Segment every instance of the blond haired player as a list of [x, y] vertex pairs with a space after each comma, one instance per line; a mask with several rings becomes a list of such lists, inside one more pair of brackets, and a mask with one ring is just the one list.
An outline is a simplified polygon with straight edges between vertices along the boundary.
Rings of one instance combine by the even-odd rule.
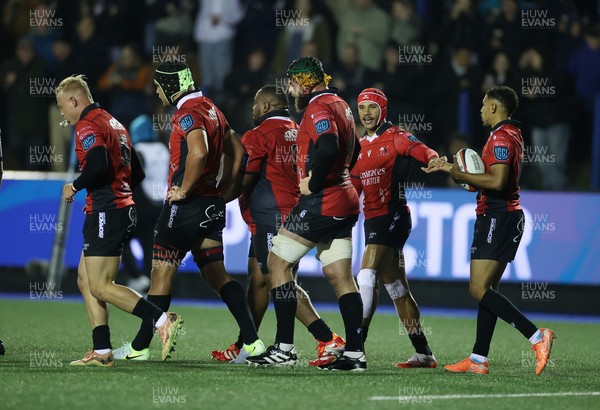
[[119, 267], [124, 244], [129, 238], [136, 224], [136, 211], [131, 192], [144, 178], [143, 170], [125, 127], [94, 101], [83, 75], [74, 75], [63, 79], [56, 90], [57, 105], [66, 123], [75, 126], [75, 149], [82, 173], [78, 178], [63, 186], [63, 199], [70, 204], [78, 191], [86, 190], [85, 220], [83, 229], [84, 243], [78, 270], [78, 286], [84, 298], [92, 330], [93, 348], [81, 359], [73, 361], [70, 365], [89, 365], [110, 366], [114, 365], [108, 320], [107, 302], [144, 320], [151, 320], [162, 341], [162, 360], [167, 358], [175, 343], [183, 319], [175, 313], [166, 313], [131, 289], [114, 283]]

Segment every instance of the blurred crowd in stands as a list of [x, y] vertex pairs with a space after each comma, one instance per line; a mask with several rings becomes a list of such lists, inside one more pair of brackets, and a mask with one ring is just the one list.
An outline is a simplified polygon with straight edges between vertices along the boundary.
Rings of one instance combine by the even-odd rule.
[[380, 87], [389, 97], [388, 120], [412, 130], [414, 134], [443, 154], [452, 154], [465, 145], [480, 149], [489, 131], [481, 127], [479, 111], [484, 91], [496, 85], [508, 85], [516, 89], [522, 103], [513, 117], [523, 122], [526, 147], [522, 186], [533, 189], [586, 189], [588, 185], [594, 104], [600, 94], [600, 3], [594, 0], [241, 0], [2, 0], [0, 30], [0, 117], [6, 169], [65, 171], [68, 160], [41, 163], [31, 160], [32, 147], [49, 147], [53, 153], [69, 158], [71, 129], [59, 127], [61, 119], [52, 91], [65, 76], [80, 72], [87, 76], [94, 98], [127, 127], [140, 115], [149, 116], [156, 139], [168, 141], [170, 108], [161, 107], [153, 85], [153, 69], [161, 62], [174, 58], [188, 63], [201, 90], [219, 105], [240, 135], [252, 127], [251, 108], [255, 91], [268, 82], [286, 87], [285, 69], [293, 59], [310, 54], [320, 59], [341, 96], [355, 109], [357, 95], [364, 87]]

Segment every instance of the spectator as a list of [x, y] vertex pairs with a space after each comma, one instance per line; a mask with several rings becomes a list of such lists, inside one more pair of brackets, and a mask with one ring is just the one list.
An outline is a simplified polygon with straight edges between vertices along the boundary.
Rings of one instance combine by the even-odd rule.
[[0, 73], [1, 89], [3, 93], [6, 118], [5, 127], [2, 131], [2, 135], [5, 139], [5, 152], [11, 154], [4, 157], [6, 169], [20, 169], [41, 170], [41, 165], [47, 165], [48, 161], [32, 161], [30, 155], [32, 149], [41, 149], [48, 144], [48, 133], [47, 122], [50, 91], [47, 86], [45, 96], [39, 93], [35, 85], [32, 89], [31, 80], [44, 78], [46, 71], [43, 63], [36, 55], [33, 43], [27, 39], [23, 39], [17, 44], [16, 55], [0, 66]]
[[130, 44], [123, 47], [120, 53], [119, 60], [111, 65], [101, 78], [98, 84], [98, 89], [104, 93], [108, 100], [109, 111], [124, 125], [128, 127], [132, 120], [138, 116], [147, 113], [148, 109], [146, 101], [146, 94], [151, 94], [151, 72], [149, 67], [143, 63], [135, 46]]
[[412, 45], [417, 45], [421, 44], [422, 28], [422, 23], [420, 17], [415, 12], [413, 0], [394, 0], [392, 3], [391, 16], [392, 14], [392, 26], [391, 39], [403, 46]]
[[243, 12], [239, 0], [200, 0], [200, 8], [195, 22], [194, 37], [199, 46], [200, 58], [200, 65], [202, 73], [202, 88], [213, 95], [213, 100], [217, 98], [222, 90], [225, 79], [231, 70], [233, 59], [233, 42], [236, 32], [236, 24], [243, 18]]
[[356, 105], [356, 100], [360, 91], [364, 89], [370, 82], [370, 75], [369, 71], [361, 62], [359, 56], [359, 51], [357, 46], [353, 44], [346, 44], [343, 49], [342, 53], [340, 57], [340, 61], [336, 67], [332, 72], [332, 77], [331, 86], [338, 88], [338, 95], [346, 101], [354, 109]]
[[263, 49], [256, 49], [249, 54], [246, 65], [236, 68], [227, 78], [225, 83], [227, 96], [226, 113], [227, 117], [231, 122], [233, 128], [240, 131], [244, 131], [254, 127], [250, 115], [253, 102], [253, 97], [257, 90], [267, 82], [269, 77], [266, 65], [266, 58]]
[[443, 38], [439, 40], [441, 44], [448, 44], [452, 47], [465, 47], [470, 49], [476, 53], [481, 49], [480, 41], [482, 28], [480, 23], [481, 19], [474, 5], [472, 0], [456, 0], [453, 4], [449, 12], [448, 18], [444, 25]]
[[573, 55], [568, 66], [568, 71], [573, 77], [575, 88], [578, 95], [585, 103], [586, 109], [591, 111], [594, 98], [600, 94], [600, 25], [590, 26], [585, 32], [584, 37], [584, 42]]
[[[39, 24], [32, 26], [26, 36], [26, 38], [34, 44], [36, 54], [44, 63], [47, 70], [52, 71], [56, 63], [55, 57], [53, 53], [53, 41], [61, 35], [61, 27], [57, 26], [51, 26], [51, 22], [49, 17], [40, 18]], [[49, 16], [51, 11], [46, 4], [41, 4], [35, 8], [34, 12], [36, 16]], [[36, 22], [35, 17], [32, 21]]]
[[280, 32], [278, 40], [274, 64], [275, 71], [279, 73], [284, 71], [292, 61], [300, 57], [302, 53], [303, 46], [308, 42], [318, 42], [318, 47], [319, 55], [310, 55], [318, 58], [326, 65], [332, 62], [334, 53], [333, 38], [330, 25], [325, 16], [325, 5], [321, 2], [317, 0], [295, 0], [295, 7], [291, 10], [281, 10], [281, 17], [276, 20], [276, 25], [282, 25], [283, 29]]
[[355, 0], [354, 6], [349, 8], [341, 17], [338, 35], [337, 46], [338, 57], [342, 55], [347, 44], [356, 44], [359, 51], [359, 57], [360, 63], [369, 69], [375, 71], [379, 69], [381, 64], [384, 49], [389, 39], [390, 33], [391, 23], [389, 15], [374, 4], [373, 0]]
[[88, 84], [90, 85], [92, 94], [95, 94], [96, 86], [100, 78], [107, 69], [110, 64], [109, 52], [103, 40], [96, 34], [96, 23], [94, 18], [88, 15], [81, 18], [76, 25], [77, 39], [74, 45], [74, 62], [73, 73], [81, 73], [86, 75]]
[[521, 18], [516, 0], [502, 0], [502, 6], [500, 10], [494, 10], [490, 16], [485, 35], [487, 46], [482, 50], [491, 56], [500, 51], [504, 51], [508, 56], [511, 63], [516, 64], [521, 49], [522, 39], [524, 34], [521, 25]]
[[190, 0], [160, 0], [154, 5], [157, 9], [158, 15], [154, 23], [155, 37], [156, 35], [155, 45], [177, 45], [186, 49], [190, 49], [192, 45], [191, 40], [193, 24], [191, 13], [193, 6]]
[[241, 61], [245, 61], [249, 53], [253, 50], [260, 48], [264, 50], [267, 62], [270, 65], [273, 60], [277, 40], [279, 32], [279, 27], [275, 24], [276, 18], [275, 6], [276, 0], [248, 0], [245, 14], [238, 26], [236, 42], [239, 45], [242, 52], [240, 57]]
[[[48, 114], [49, 122], [49, 134], [51, 147], [54, 147], [56, 156], [61, 155], [64, 161], [60, 162], [52, 162], [51, 167], [52, 171], [66, 171], [70, 154], [71, 138], [71, 128], [59, 126], [63, 119], [61, 115], [60, 110], [54, 102], [51, 101]], [[63, 37], [59, 37], [54, 40], [52, 51], [56, 63], [54, 69], [50, 73], [57, 83], [73, 73], [74, 60], [72, 52], [72, 47], [69, 41]]]
[[386, 46], [384, 54], [384, 61], [375, 78], [375, 86], [383, 91], [386, 95], [388, 99], [388, 118], [392, 121], [396, 121], [400, 113], [417, 113], [422, 111], [422, 92], [419, 69], [418, 65], [412, 64], [399, 64], [399, 44], [392, 42]]
[[519, 80], [515, 71], [511, 69], [511, 62], [507, 54], [502, 51], [498, 51], [494, 56], [491, 67], [484, 75], [481, 90], [483, 94], [493, 87], [498, 86], [505, 85], [517, 90], [519, 86]]
[[[539, 177], [534, 179], [524, 175], [524, 180], [538, 188], [549, 190], [564, 190], [569, 186], [566, 173], [570, 134], [569, 119], [569, 111], [566, 105], [566, 84], [564, 80], [564, 73], [560, 70], [550, 68], [555, 66], [545, 59], [541, 52], [534, 48], [529, 48], [520, 56], [519, 67], [522, 77], [520, 108], [517, 115], [526, 124], [531, 127], [531, 147], [526, 147], [525, 156], [525, 164], [534, 166], [538, 171]], [[541, 184], [535, 183], [541, 179]]]
[[[480, 89], [481, 81], [479, 71], [474, 63], [474, 54], [472, 50], [466, 47], [459, 47], [453, 51], [451, 57], [433, 76], [431, 95], [431, 111], [430, 115], [433, 120], [433, 128], [439, 131], [434, 134], [438, 137], [448, 135], [457, 130], [464, 132], [468, 130], [459, 129], [458, 113], [460, 106], [470, 120], [462, 126], [472, 127], [480, 122], [475, 105], [481, 101]], [[468, 98], [468, 104], [462, 107], [459, 103], [461, 98]], [[430, 145], [439, 145], [439, 142]]]

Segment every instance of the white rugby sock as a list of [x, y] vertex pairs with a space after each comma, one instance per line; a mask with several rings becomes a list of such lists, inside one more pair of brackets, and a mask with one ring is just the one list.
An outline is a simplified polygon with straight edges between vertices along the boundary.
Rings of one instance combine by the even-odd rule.
[[165, 312], [163, 312], [159, 319], [157, 321], [155, 325], [156, 330], [165, 324], [167, 320], [167, 316]]
[[487, 357], [480, 355], [472, 353], [470, 356], [470, 359], [475, 362], [480, 364], [487, 363], [488, 360]]
[[374, 296], [374, 287], [376, 283], [376, 271], [371, 269], [362, 269], [357, 276], [357, 283], [359, 287], [359, 290], [363, 304], [363, 319], [369, 319], [371, 315], [371, 310], [373, 302]]
[[289, 352], [293, 349], [294, 345], [295, 344], [279, 343], [279, 349], [285, 352]]
[[538, 329], [529, 339], [529, 340], [532, 344], [533, 345], [541, 341], [542, 341], [542, 334], [540, 330]]
[[365, 353], [361, 351], [357, 352], [351, 351], [345, 351], [343, 355], [348, 357], [350, 358], [357, 359], [363, 356], [364, 354]]
[[100, 354], [106, 354], [112, 351], [110, 350], [112, 349], [97, 349], [99, 350], [94, 350], [95, 353]]

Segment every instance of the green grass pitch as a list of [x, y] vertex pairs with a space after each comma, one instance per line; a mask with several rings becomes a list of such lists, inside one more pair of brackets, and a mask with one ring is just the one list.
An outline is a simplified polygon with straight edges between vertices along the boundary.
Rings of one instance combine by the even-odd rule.
[[[301, 359], [295, 368], [252, 368], [248, 366], [215, 363], [209, 356], [212, 349], [225, 347], [235, 340], [237, 333], [234, 320], [226, 309], [174, 305], [173, 310], [183, 314], [185, 324], [172, 359], [160, 363], [160, 342], [155, 338], [152, 345], [152, 360], [148, 362], [117, 362], [114, 368], [68, 367], [69, 360], [80, 358], [91, 347], [91, 336], [83, 304], [61, 301], [52, 302], [0, 300], [0, 336], [5, 342], [7, 354], [0, 357], [0, 409], [7, 409], [168, 409], [374, 409], [433, 408], [468, 409], [530, 409], [600, 408], [600, 395], [573, 395], [578, 392], [600, 392], [600, 354], [597, 343], [600, 338], [600, 324], [540, 322], [539, 326], [552, 327], [558, 334], [550, 364], [540, 377], [534, 375], [534, 357], [529, 344], [516, 330], [499, 320], [490, 355], [491, 372], [488, 376], [448, 374], [440, 366], [465, 358], [472, 346], [475, 330], [475, 318], [423, 317], [424, 328], [440, 365], [435, 369], [395, 369], [394, 364], [409, 357], [413, 352], [408, 338], [400, 333], [398, 319], [392, 314], [376, 314], [367, 343], [368, 371], [363, 373], [330, 373], [307, 367], [307, 360], [314, 357], [315, 342], [300, 323], [296, 322], [296, 343]], [[113, 348], [131, 339], [139, 325], [139, 319], [111, 307], [111, 329]], [[270, 309], [260, 331], [261, 338], [269, 345], [274, 337], [274, 314]], [[341, 317], [336, 313], [322, 314], [334, 331], [343, 334]], [[455, 399], [448, 395], [496, 395], [497, 396]], [[510, 397], [509, 394], [525, 394], [527, 397]]]

